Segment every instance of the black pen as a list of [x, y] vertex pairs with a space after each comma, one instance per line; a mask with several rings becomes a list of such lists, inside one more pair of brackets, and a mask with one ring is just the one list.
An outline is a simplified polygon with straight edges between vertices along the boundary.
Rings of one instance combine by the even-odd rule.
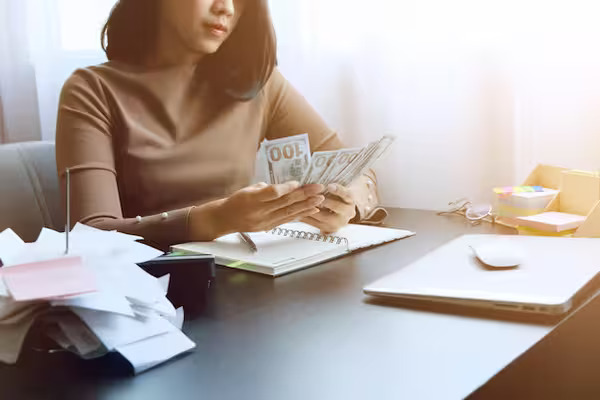
[[254, 242], [247, 233], [241, 232], [239, 232], [239, 234], [243, 242], [247, 244], [248, 246], [252, 251], [253, 252], [257, 252], [258, 250], [256, 245]]

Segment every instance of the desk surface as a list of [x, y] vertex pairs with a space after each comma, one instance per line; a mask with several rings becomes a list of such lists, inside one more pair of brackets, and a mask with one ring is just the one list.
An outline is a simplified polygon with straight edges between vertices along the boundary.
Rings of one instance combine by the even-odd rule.
[[186, 323], [183, 330], [198, 344], [194, 352], [133, 378], [89, 377], [67, 367], [36, 371], [4, 366], [0, 366], [0, 398], [114, 399], [143, 400], [174, 398], [181, 399], [338, 399], [463, 398], [476, 389], [549, 332], [552, 327], [524, 322], [497, 320], [370, 304], [361, 291], [365, 284], [401, 268], [429, 251], [463, 233], [513, 233], [509, 228], [487, 224], [472, 226], [460, 216], [437, 216], [434, 212], [411, 210], [392, 210], [389, 225], [417, 231], [416, 236], [275, 279], [241, 271], [219, 268], [210, 307], [204, 315]]

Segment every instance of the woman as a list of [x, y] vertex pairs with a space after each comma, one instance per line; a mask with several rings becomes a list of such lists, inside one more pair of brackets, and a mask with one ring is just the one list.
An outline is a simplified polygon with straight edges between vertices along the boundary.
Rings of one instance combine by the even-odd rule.
[[102, 229], [113, 229], [143, 236], [149, 241], [165, 246], [178, 242], [211, 240], [232, 232], [267, 230], [285, 222], [299, 219], [328, 232], [334, 232], [352, 220], [360, 221], [375, 211], [377, 200], [374, 177], [364, 176], [350, 187], [330, 187], [326, 197], [322, 185], [300, 186], [295, 182], [276, 185], [258, 184], [249, 186], [260, 141], [308, 132], [313, 152], [343, 147], [338, 138], [299, 94], [293, 89], [276, 68], [276, 42], [266, 0], [120, 0], [113, 9], [102, 34], [103, 47], [110, 62], [98, 66], [77, 70], [65, 83], [60, 100], [57, 130], [57, 169], [63, 185], [67, 167], [71, 176], [71, 219]]

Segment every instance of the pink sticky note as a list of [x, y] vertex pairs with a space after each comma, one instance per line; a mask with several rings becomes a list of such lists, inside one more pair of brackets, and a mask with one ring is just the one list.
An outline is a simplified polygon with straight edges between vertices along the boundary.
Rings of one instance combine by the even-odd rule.
[[11, 295], [17, 301], [42, 300], [97, 291], [94, 274], [83, 266], [82, 257], [65, 257], [52, 260], [19, 265], [1, 269], [0, 272]]

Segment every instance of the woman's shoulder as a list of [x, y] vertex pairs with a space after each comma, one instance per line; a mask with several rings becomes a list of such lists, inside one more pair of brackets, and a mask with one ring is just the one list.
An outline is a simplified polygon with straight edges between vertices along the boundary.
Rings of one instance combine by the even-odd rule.
[[281, 72], [278, 67], [275, 67], [272, 72], [265, 84], [263, 91], [266, 95], [271, 95], [283, 89], [288, 83], [288, 82]]
[[275, 67], [272, 72], [269, 78], [263, 88], [262, 93], [263, 100], [268, 104], [272, 105], [277, 104], [284, 98], [290, 87], [290, 83], [284, 76], [279, 69], [280, 68]]
[[77, 110], [90, 115], [103, 115], [105, 116], [110, 114], [111, 95], [110, 84], [110, 79], [107, 79], [107, 73], [113, 68], [107, 63], [79, 68], [72, 72], [63, 85], [60, 95], [58, 109], [59, 107], [59, 115], [67, 111]]
[[93, 97], [97, 97], [101, 92], [100, 87], [101, 89], [100, 77], [97, 72], [97, 66], [88, 66], [90, 67], [79, 68], [74, 71], [66, 80], [63, 85], [60, 98], [61, 103], [68, 102], [75, 98], [79, 98], [83, 96], [88, 98]]
[[111, 61], [103, 63], [79, 68], [72, 73], [66, 81], [66, 84], [81, 84], [85, 82], [89, 84], [100, 81], [107, 81], [111, 76], [118, 75], [130, 75], [135, 74], [133, 67], [129, 68], [130, 67]]
[[76, 69], [67, 79], [64, 84], [62, 91], [63, 95], [71, 93], [80, 93], [88, 96], [92, 96], [106, 100], [105, 98], [132, 91], [135, 92], [145, 87], [152, 86], [159, 76], [160, 72], [152, 71], [139, 66], [130, 65], [114, 61], [108, 61], [104, 63], [80, 68]]
[[106, 63], [79, 68], [78, 68], [67, 78], [63, 86], [63, 93], [70, 91], [92, 91], [99, 90], [104, 82], [106, 81], [106, 75], [111, 73], [114, 68], [109, 61]]

